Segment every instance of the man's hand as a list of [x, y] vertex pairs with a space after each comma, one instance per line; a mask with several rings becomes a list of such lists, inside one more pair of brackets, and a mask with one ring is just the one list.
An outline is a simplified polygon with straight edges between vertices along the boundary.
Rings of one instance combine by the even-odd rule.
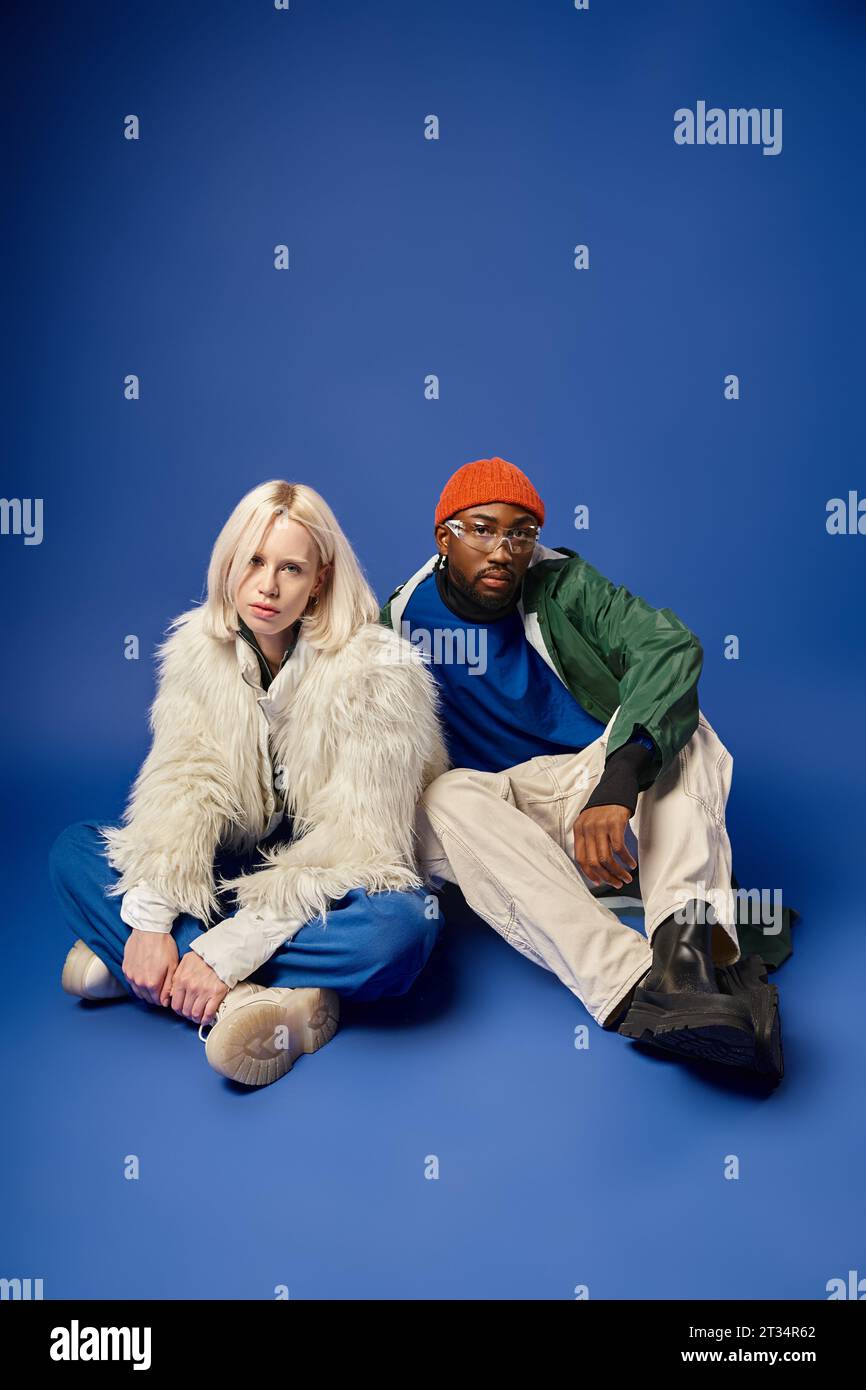
[[171, 1007], [178, 1013], [196, 1023], [210, 1023], [228, 991], [228, 986], [204, 960], [194, 951], [187, 951], [175, 972], [171, 988]]
[[625, 845], [625, 829], [633, 813], [626, 807], [614, 805], [587, 808], [578, 816], [573, 828], [575, 858], [580, 868], [595, 886], [604, 881], [617, 889], [632, 880], [632, 875], [627, 871], [636, 867], [637, 863]]
[[135, 994], [145, 1002], [165, 1007], [169, 1006], [172, 979], [178, 964], [178, 950], [172, 934], [168, 932], [141, 931], [133, 928], [129, 934], [123, 955], [122, 969]]

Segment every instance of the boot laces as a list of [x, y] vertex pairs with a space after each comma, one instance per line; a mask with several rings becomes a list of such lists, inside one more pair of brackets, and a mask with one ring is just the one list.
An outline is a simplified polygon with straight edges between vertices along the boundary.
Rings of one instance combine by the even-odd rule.
[[198, 1036], [201, 1041], [206, 1042], [206, 1037], [202, 1037], [202, 1029], [206, 1027], [209, 1035], [210, 1030], [218, 1023], [224, 1011], [225, 1003], [231, 992], [229, 990], [225, 997], [217, 1009], [212, 1023], [206, 1025], [203, 1021], [199, 1026], [198, 1031]]
[[[224, 1013], [226, 1004], [234, 990], [230, 989], [219, 1006], [216, 1012], [212, 1023], [208, 1025], [203, 1023], [199, 1025], [198, 1032], [199, 1039], [204, 1042], [207, 1040], [202, 1037], [202, 1029], [207, 1027], [209, 1031], [213, 1029], [220, 1020]], [[253, 985], [253, 991], [262, 989], [265, 987]], [[253, 983], [251, 982], [240, 981], [233, 989], [238, 987], [241, 983]]]

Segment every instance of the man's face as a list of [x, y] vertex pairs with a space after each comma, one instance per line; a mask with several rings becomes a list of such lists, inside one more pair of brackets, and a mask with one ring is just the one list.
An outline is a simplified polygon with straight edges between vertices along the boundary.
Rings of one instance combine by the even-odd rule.
[[[501, 536], [495, 550], [484, 552], [453, 533], [443, 522], [434, 528], [439, 552], [447, 556], [449, 574], [456, 587], [492, 613], [508, 605], [521, 583], [532, 557], [533, 549], [530, 545], [523, 553], [513, 554]], [[452, 519], [461, 521], [470, 539], [491, 531], [538, 527], [538, 517], [513, 504], [496, 502], [481, 504], [456, 513]]]

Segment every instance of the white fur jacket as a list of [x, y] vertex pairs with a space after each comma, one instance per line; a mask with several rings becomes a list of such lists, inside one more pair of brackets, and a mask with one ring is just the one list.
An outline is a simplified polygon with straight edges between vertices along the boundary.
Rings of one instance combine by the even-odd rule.
[[[422, 887], [415, 858], [414, 827], [416, 804], [426, 785], [449, 766], [438, 718], [438, 689], [419, 652], [395, 632], [376, 623], [363, 624], [343, 648], [331, 654], [312, 648], [301, 633], [295, 648], [265, 694], [253, 648], [240, 636], [223, 643], [202, 631], [203, 608], [193, 608], [175, 619], [158, 651], [157, 693], [148, 716], [153, 743], [133, 785], [120, 826], [100, 827], [108, 859], [121, 876], [106, 892], [119, 895], [143, 881], [205, 924], [220, 914], [214, 880], [214, 856], [219, 844], [251, 851], [286, 813], [294, 817], [293, 842], [263, 851], [263, 866], [219, 885], [233, 891], [239, 907], [304, 922], [326, 913], [327, 905], [357, 886], [371, 892]], [[273, 765], [279, 768], [283, 800], [276, 804]]]

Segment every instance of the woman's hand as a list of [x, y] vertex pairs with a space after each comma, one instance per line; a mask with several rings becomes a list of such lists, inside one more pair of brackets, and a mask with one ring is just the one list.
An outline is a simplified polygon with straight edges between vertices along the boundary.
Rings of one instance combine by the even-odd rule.
[[194, 951], [187, 951], [175, 972], [171, 987], [171, 1007], [178, 1013], [196, 1023], [210, 1023], [228, 991], [228, 986], [204, 960]]
[[122, 969], [135, 994], [145, 1002], [165, 1007], [169, 1006], [172, 980], [178, 965], [178, 950], [171, 932], [141, 931], [133, 928], [129, 934], [122, 963]]

